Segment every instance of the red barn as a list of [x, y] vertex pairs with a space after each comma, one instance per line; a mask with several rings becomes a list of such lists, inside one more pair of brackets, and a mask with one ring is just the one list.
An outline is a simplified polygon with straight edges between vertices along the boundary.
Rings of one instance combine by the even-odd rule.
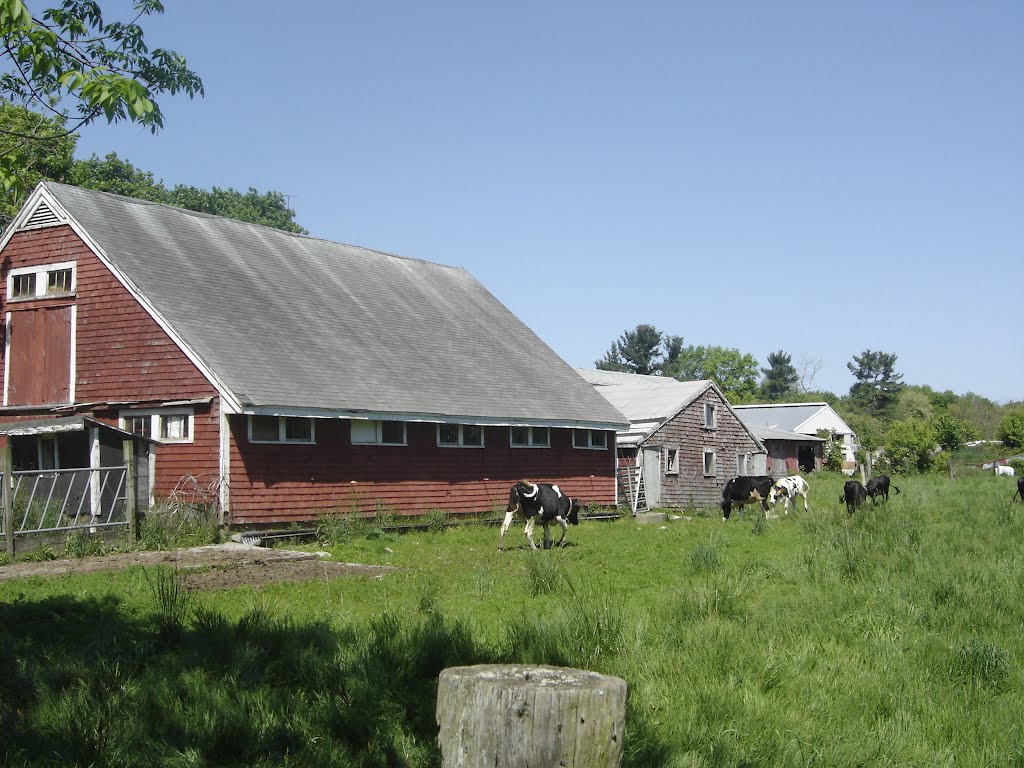
[[[557, 483], [582, 501], [611, 505], [615, 499], [615, 432], [629, 422], [465, 270], [100, 192], [43, 181], [34, 191], [2, 238], [3, 390], [0, 425], [79, 416], [151, 439], [148, 473], [151, 500], [164, 498], [187, 476], [217, 488], [223, 522], [246, 525], [306, 521], [324, 511], [373, 511], [382, 505], [402, 516], [437, 510], [453, 513], [488, 512], [505, 502], [510, 484], [521, 478]], [[62, 431], [34, 429], [11, 439], [20, 468], [55, 467], [88, 460], [88, 450], [61, 451]]]

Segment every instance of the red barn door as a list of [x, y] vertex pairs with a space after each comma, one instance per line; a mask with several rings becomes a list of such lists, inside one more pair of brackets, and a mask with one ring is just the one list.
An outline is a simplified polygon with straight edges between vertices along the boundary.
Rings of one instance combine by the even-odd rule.
[[72, 306], [58, 306], [11, 312], [8, 330], [8, 364], [7, 405], [32, 405], [70, 402]]

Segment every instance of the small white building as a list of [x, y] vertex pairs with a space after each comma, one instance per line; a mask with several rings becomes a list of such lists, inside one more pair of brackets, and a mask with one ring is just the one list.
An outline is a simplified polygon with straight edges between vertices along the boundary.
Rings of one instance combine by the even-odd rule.
[[820, 430], [826, 430], [841, 439], [843, 448], [843, 470], [848, 473], [852, 472], [856, 466], [855, 452], [859, 446], [856, 435], [850, 427], [829, 404], [822, 402], [814, 403], [783, 403], [733, 406], [738, 416], [749, 426], [758, 425], [813, 436]]

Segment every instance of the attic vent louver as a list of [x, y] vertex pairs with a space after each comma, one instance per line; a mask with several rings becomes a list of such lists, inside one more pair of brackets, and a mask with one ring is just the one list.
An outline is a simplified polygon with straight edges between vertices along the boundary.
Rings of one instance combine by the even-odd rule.
[[24, 229], [50, 226], [63, 223], [60, 218], [46, 203], [41, 201], [24, 225]]

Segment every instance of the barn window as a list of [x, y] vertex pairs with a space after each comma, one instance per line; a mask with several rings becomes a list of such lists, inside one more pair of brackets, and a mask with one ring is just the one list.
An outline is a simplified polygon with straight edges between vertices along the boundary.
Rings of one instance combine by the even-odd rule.
[[63, 262], [61, 263], [10, 270], [8, 281], [8, 296], [12, 299], [31, 299], [49, 296], [60, 296], [73, 294], [75, 290], [75, 272], [76, 266], [74, 262]]
[[679, 474], [678, 453], [678, 448], [666, 448], [665, 469], [665, 474]]
[[166, 408], [160, 409], [134, 410], [121, 412], [119, 420], [121, 429], [148, 438], [157, 438], [160, 442], [173, 443], [192, 442], [192, 434], [194, 417], [193, 410], [189, 408]]
[[406, 422], [394, 421], [364, 420], [351, 420], [351, 440], [354, 445], [407, 445], [406, 430]]
[[550, 430], [546, 427], [530, 427], [521, 426], [510, 428], [510, 443], [511, 447], [550, 447]]
[[300, 417], [272, 416], [254, 415], [249, 417], [249, 443], [292, 443], [311, 444], [315, 442], [315, 431], [312, 419]]
[[737, 475], [748, 475], [750, 472], [749, 467], [752, 456], [748, 453], [739, 453], [737, 456]]
[[706, 429], [713, 430], [717, 428], [717, 405], [712, 403], [705, 403], [704, 410], [704, 425]]
[[602, 450], [607, 448], [607, 433], [601, 430], [589, 430], [575, 429], [573, 432], [573, 444], [574, 448]]
[[478, 425], [439, 424], [437, 438], [439, 447], [484, 447], [483, 428]]
[[716, 473], [716, 455], [714, 450], [705, 449], [703, 452], [703, 458], [704, 476], [714, 476]]

